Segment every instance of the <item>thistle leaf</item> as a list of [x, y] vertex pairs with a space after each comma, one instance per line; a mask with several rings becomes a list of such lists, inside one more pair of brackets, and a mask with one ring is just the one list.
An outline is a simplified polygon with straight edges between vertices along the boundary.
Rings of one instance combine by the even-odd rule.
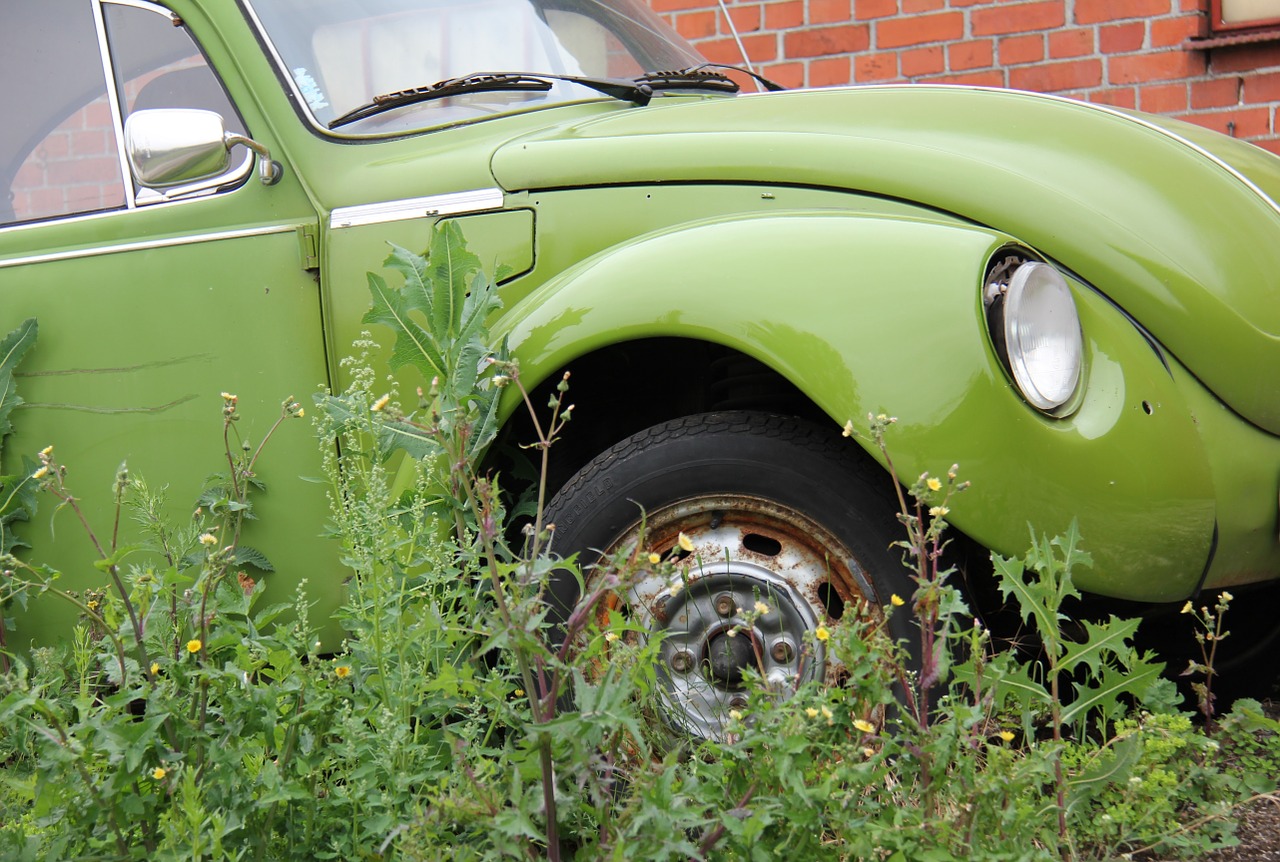
[[[393, 370], [408, 365], [419, 369], [425, 382], [436, 381], [437, 400], [432, 408], [442, 428], [460, 430], [466, 426], [467, 455], [476, 456], [496, 436], [498, 391], [483, 378], [491, 359], [506, 360], [505, 347], [497, 355], [488, 342], [487, 320], [501, 305], [494, 281], [481, 270], [479, 257], [467, 250], [460, 226], [447, 220], [435, 228], [426, 257], [394, 245], [385, 267], [402, 275], [405, 283], [397, 289], [372, 272], [368, 277], [373, 303], [363, 322], [387, 325], [396, 334], [390, 364]], [[387, 420], [379, 431], [378, 447], [383, 456], [401, 449], [414, 458], [423, 458], [439, 450], [429, 433], [412, 422]], [[352, 418], [350, 405], [337, 398], [327, 398], [323, 405], [329, 414], [344, 424]]]
[[0, 340], [0, 437], [8, 434], [13, 430], [8, 417], [14, 408], [24, 402], [17, 394], [14, 376], [16, 368], [26, 353], [35, 343], [38, 331], [37, 321], [32, 318], [26, 320], [10, 333]]

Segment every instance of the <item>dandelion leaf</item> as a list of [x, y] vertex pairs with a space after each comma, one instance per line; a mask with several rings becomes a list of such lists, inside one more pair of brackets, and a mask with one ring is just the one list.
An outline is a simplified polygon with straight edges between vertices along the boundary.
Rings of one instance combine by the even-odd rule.
[[1087, 720], [1092, 714], [1108, 720], [1124, 716], [1132, 702], [1141, 700], [1147, 689], [1159, 679], [1164, 665], [1149, 659], [1133, 650], [1123, 663], [1125, 667], [1104, 666], [1099, 673], [1091, 675], [1090, 679], [1074, 685], [1075, 699], [1064, 705], [1061, 717], [1062, 724], [1076, 724], [1082, 731]]
[[1083, 664], [1094, 676], [1099, 673], [1104, 665], [1129, 651], [1131, 639], [1136, 632], [1139, 624], [1139, 619], [1121, 619], [1113, 615], [1107, 623], [1102, 624], [1086, 621], [1082, 623], [1088, 636], [1083, 642], [1068, 643], [1062, 659], [1062, 667], [1068, 674]]

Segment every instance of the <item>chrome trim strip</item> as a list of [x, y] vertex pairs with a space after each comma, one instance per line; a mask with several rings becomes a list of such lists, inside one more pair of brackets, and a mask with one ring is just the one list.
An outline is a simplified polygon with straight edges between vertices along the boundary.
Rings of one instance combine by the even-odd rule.
[[[1219, 157], [1177, 133], [1142, 118], [1107, 105], [1083, 101], [1053, 94], [1045, 94], [1029, 91], [969, 85], [886, 84], [861, 87], [842, 87], [825, 89], [918, 89], [922, 87], [941, 87], [979, 91], [988, 91], [1027, 96], [1065, 103], [1077, 107], [1097, 111], [1140, 126], [1176, 142], [1197, 153], [1230, 175], [1251, 191], [1280, 215], [1280, 202], [1275, 201], [1259, 187], [1236, 169]], [[818, 91], [825, 88], [804, 88], [808, 91]]]
[[333, 230], [351, 227], [447, 215], [455, 215], [499, 209], [503, 203], [503, 192], [496, 188], [489, 188], [431, 196], [390, 201], [336, 208], [331, 213], [329, 227]]
[[296, 232], [298, 225], [288, 224], [204, 234], [197, 234], [154, 240], [150, 240], [43, 254], [5, 260], [0, 258], [0, 269], [45, 262], [86, 258], [140, 250], [165, 248], [225, 240]]
[[162, 6], [147, 0], [102, 0], [113, 5], [127, 6], [146, 10], [158, 13], [168, 17], [175, 26], [179, 26], [181, 22], [181, 18], [174, 12]]

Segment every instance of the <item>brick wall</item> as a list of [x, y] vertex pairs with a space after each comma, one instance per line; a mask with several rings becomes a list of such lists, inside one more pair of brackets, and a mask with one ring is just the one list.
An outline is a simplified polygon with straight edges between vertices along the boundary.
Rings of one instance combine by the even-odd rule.
[[104, 95], [65, 120], [30, 153], [17, 173], [12, 186], [12, 207], [18, 221], [125, 206], [125, 192], [109, 105]]
[[[1257, 41], [1199, 49], [1187, 40], [1208, 36], [1208, 0], [724, 0], [750, 57], [760, 72], [789, 87], [895, 82], [944, 82], [1035, 90], [1178, 117], [1255, 143], [1280, 154], [1280, 41]], [[716, 0], [648, 0], [713, 61], [741, 65], [742, 57]]]
[[[26, 157], [13, 179], [11, 203], [14, 219], [24, 221], [126, 206], [126, 192], [108, 97], [104, 93], [60, 122]], [[204, 65], [203, 58], [192, 56], [157, 69], [147, 71], [126, 82], [124, 94], [128, 104], [132, 103], [144, 85], [164, 73]], [[50, 105], [50, 110], [58, 110], [60, 106]]]

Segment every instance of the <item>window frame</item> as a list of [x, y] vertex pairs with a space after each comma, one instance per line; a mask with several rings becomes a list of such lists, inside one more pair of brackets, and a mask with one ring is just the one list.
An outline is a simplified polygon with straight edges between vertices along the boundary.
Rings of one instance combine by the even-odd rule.
[[124, 173], [129, 210], [180, 200], [203, 197], [241, 187], [253, 171], [255, 159], [252, 152], [246, 151], [242, 160], [217, 176], [178, 187], [162, 190], [139, 185], [129, 165], [124, 133], [125, 109], [120, 88], [123, 83], [116, 74], [115, 61], [107, 26], [104, 7], [108, 5], [132, 8], [160, 15], [169, 19], [174, 26], [184, 32], [221, 89], [239, 124], [244, 127], [246, 136], [252, 134], [200, 42], [178, 14], [164, 6], [145, 0], [94, 0], [100, 45], [114, 117], [113, 122], [118, 138], [118, 149]]
[[1274, 32], [1280, 39], [1280, 2], [1275, 2], [1275, 16], [1250, 19], [1244, 21], [1230, 22], [1225, 21], [1223, 7], [1226, 0], [1210, 0], [1209, 28], [1214, 35], [1231, 35]]

